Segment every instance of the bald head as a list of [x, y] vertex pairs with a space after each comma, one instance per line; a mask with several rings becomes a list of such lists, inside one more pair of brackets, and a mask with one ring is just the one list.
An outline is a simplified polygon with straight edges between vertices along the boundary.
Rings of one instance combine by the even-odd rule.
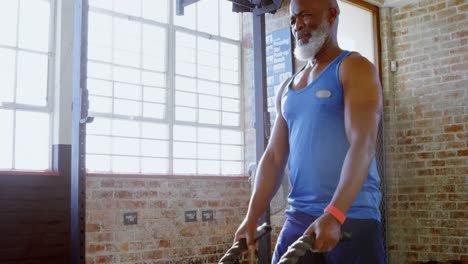
[[296, 14], [298, 8], [317, 8], [324, 9], [324, 10], [332, 8], [336, 10], [338, 16], [339, 12], [339, 7], [337, 1], [338, 0], [291, 0], [290, 4], [290, 8], [291, 14]]

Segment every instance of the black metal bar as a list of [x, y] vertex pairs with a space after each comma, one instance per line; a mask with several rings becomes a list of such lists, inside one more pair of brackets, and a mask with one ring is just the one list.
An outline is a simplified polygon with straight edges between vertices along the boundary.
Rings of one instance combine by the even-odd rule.
[[[256, 147], [257, 165], [264, 152], [268, 141], [265, 131], [267, 126], [265, 116], [267, 112], [267, 94], [266, 71], [266, 52], [265, 29], [265, 18], [264, 13], [260, 15], [253, 15], [253, 34], [254, 38], [253, 42], [254, 70], [255, 108]], [[269, 233], [259, 240], [258, 263], [271, 263], [271, 237]], [[261, 218], [260, 223], [265, 223], [270, 224], [270, 210], [269, 207]]]
[[74, 22], [73, 57], [73, 86], [72, 119], [71, 182], [71, 264], [85, 263], [85, 175], [85, 149], [86, 123], [88, 111], [88, 101], [86, 85], [87, 73], [87, 45], [88, 23], [88, 0], [78, 0], [74, 2], [75, 17]]
[[190, 5], [199, 1], [200, 0], [176, 0], [176, 15], [184, 15], [184, 8], [189, 5]]

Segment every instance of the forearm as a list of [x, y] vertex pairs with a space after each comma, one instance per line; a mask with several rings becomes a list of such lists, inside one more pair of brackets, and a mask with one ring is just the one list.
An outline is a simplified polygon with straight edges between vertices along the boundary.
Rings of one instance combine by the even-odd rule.
[[252, 195], [250, 201], [247, 216], [248, 219], [252, 221], [257, 221], [260, 217], [267, 209], [272, 198], [278, 189], [281, 182], [282, 175], [285, 167], [284, 161], [277, 161], [271, 154], [267, 154], [263, 156], [260, 162], [256, 173], [255, 182]]
[[370, 165], [375, 155], [374, 144], [367, 143], [369, 144], [362, 143], [362, 144], [353, 144], [348, 151], [344, 161], [339, 183], [332, 199], [331, 204], [339, 209], [343, 212], [346, 213], [351, 206], [362, 187], [367, 177]]

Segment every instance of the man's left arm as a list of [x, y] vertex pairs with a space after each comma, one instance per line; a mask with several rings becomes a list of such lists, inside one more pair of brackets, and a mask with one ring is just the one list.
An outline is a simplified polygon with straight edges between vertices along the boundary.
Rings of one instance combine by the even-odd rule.
[[381, 87], [377, 71], [373, 65], [366, 59], [358, 54], [352, 54], [342, 64], [340, 68], [340, 79], [342, 83], [344, 92], [344, 105], [345, 109], [344, 114], [346, 133], [350, 146], [344, 161], [338, 186], [330, 203], [345, 214], [351, 206], [367, 177], [370, 165], [375, 154], [377, 134], [382, 111], [382, 96]]

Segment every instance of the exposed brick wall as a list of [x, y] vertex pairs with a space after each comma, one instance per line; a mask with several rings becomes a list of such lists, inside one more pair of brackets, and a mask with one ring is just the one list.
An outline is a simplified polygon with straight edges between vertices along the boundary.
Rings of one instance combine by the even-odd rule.
[[[250, 193], [248, 178], [236, 179], [174, 179], [93, 177], [87, 176], [86, 203], [86, 263], [194, 263], [216, 263], [228, 248], [232, 245], [233, 235], [245, 215]], [[123, 226], [123, 214], [129, 212], [138, 212], [138, 224]], [[198, 222], [185, 222], [184, 214], [185, 210], [196, 210]], [[214, 210], [214, 220], [209, 222], [203, 222], [201, 214], [202, 210]]]
[[468, 80], [467, 12], [468, 6], [467, 1], [422, 1], [394, 8], [385, 14], [388, 20], [384, 27], [391, 32], [391, 40], [384, 41], [393, 45], [393, 50], [388, 52], [398, 63], [398, 71], [388, 75], [386, 80], [391, 86], [384, 87], [385, 105], [385, 121], [388, 198], [388, 239], [390, 263], [415, 263], [432, 260], [437, 261], [460, 260], [468, 262], [467, 238], [468, 230], [467, 219], [468, 191], [466, 187], [468, 171]]

